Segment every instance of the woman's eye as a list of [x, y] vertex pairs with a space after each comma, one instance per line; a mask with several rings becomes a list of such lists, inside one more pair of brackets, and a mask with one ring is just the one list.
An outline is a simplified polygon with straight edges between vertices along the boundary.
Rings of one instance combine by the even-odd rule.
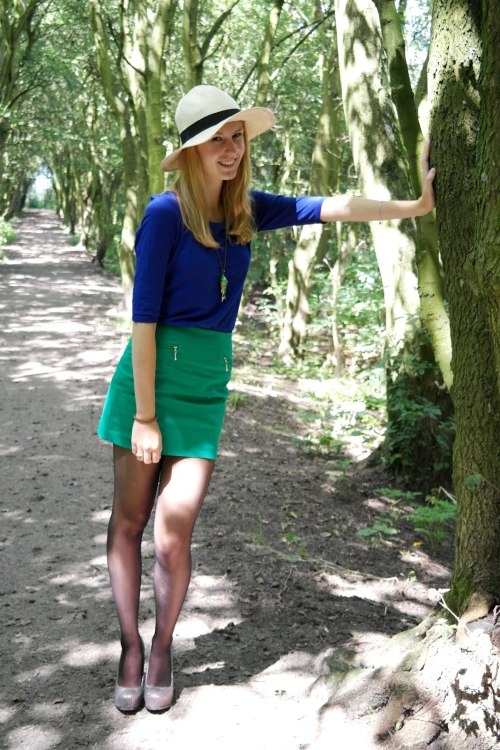
[[241, 138], [242, 136], [242, 132], [238, 132], [233, 135], [233, 138], [236, 140]]

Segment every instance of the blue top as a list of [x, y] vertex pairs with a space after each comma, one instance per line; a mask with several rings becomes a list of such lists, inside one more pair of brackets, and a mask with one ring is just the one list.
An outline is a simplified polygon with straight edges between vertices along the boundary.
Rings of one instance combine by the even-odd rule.
[[[212, 222], [210, 226], [215, 240], [220, 243], [220, 249], [206, 248], [195, 240], [191, 232], [184, 227], [176, 194], [171, 191], [152, 197], [136, 235], [136, 268], [133, 295], [132, 318], [134, 322], [159, 323], [168, 325], [189, 327], [194, 326], [229, 333], [234, 328], [244, 284], [250, 261], [250, 243], [239, 245], [227, 240], [227, 254], [225, 248], [225, 222]], [[261, 231], [320, 222], [320, 212], [324, 197], [288, 197], [255, 191], [250, 191], [256, 229]], [[228, 280], [226, 301], [221, 302], [220, 277], [226, 256], [225, 274]]]

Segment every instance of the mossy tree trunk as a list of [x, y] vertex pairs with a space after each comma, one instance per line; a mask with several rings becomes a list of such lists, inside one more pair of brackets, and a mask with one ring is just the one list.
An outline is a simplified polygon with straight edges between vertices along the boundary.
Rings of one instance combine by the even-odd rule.
[[209, 26], [201, 39], [199, 35], [200, 29], [207, 25], [200, 23], [200, 18], [203, 8], [198, 0], [184, 0], [183, 4], [182, 29], [182, 39], [184, 63], [184, 86], [186, 91], [203, 82], [204, 67], [206, 60], [214, 54], [223, 41], [223, 37], [220, 33], [226, 20], [230, 15], [234, 7], [238, 4], [239, 0], [226, 0], [225, 6]]
[[[292, 257], [288, 264], [288, 278], [285, 309], [278, 354], [287, 362], [299, 355], [306, 337], [309, 314], [309, 297], [313, 267], [325, 255], [327, 248], [327, 233], [322, 225], [312, 225], [302, 228]], [[322, 105], [312, 156], [309, 195], [327, 195], [337, 192], [338, 185], [340, 154], [339, 149], [339, 127], [341, 99], [340, 81], [336, 43], [330, 43], [329, 53], [324, 56], [322, 62]], [[336, 239], [340, 238], [339, 230]]]
[[126, 1], [120, 5], [119, 22], [119, 32], [115, 34], [119, 47], [116, 62], [110, 56], [103, 4], [101, 0], [90, 0], [89, 7], [98, 64], [105, 96], [119, 123], [123, 165], [123, 178], [125, 198], [124, 213], [119, 253], [120, 272], [126, 301], [130, 301], [135, 266], [134, 251], [135, 232], [150, 194], [163, 191], [164, 179], [159, 167], [163, 154], [162, 144], [161, 61], [166, 40], [172, 27], [175, 4], [173, 0], [161, 0], [157, 3], [147, 0]]
[[34, 20], [39, 9], [44, 12], [41, 0], [1, 0], [0, 5], [0, 216], [10, 218], [22, 202], [21, 196], [26, 194], [26, 189], [19, 189], [24, 181], [24, 175], [16, 174], [13, 183], [8, 179], [9, 161], [6, 153], [11, 132], [13, 113], [35, 84], [23, 76], [22, 65], [28, 56], [37, 36], [39, 26]]
[[[416, 260], [417, 236], [414, 221], [371, 222], [370, 228], [384, 291], [386, 320], [387, 402], [388, 423], [384, 451], [387, 463], [410, 484], [431, 487], [445, 479], [451, 453], [448, 415], [443, 415], [442, 390], [437, 383], [435, 362], [431, 346], [420, 326], [419, 313], [420, 309]], [[401, 198], [411, 198], [412, 190], [409, 180], [408, 167], [397, 115], [390, 93], [389, 78], [383, 46], [379, 16], [372, 0], [336, 0], [335, 4], [341, 78], [345, 115], [361, 192], [370, 197], [384, 199], [394, 196]]]
[[437, 221], [449, 306], [453, 352], [453, 385], [451, 393], [455, 409], [457, 432], [454, 450], [454, 481], [457, 499], [456, 553], [449, 602], [454, 611], [461, 610], [472, 591], [484, 591], [500, 595], [500, 223], [499, 191], [500, 179], [500, 140], [498, 126], [500, 119], [500, 17], [496, 0], [435, 0], [429, 70], [429, 86], [432, 104], [432, 126], [433, 160], [437, 168]]
[[[414, 196], [420, 195], [422, 187], [420, 163], [424, 142], [424, 137], [419, 121], [415, 99], [411, 85], [406, 58], [404, 40], [401, 22], [394, 0], [374, 0], [379, 13], [383, 43], [387, 58], [391, 92], [398, 116], [399, 124], [407, 158], [411, 188]], [[433, 212], [416, 220], [417, 230], [417, 251], [416, 255], [420, 302], [420, 317], [430, 337], [436, 361], [439, 366], [446, 386], [450, 388], [452, 383], [451, 362], [451, 341], [448, 316], [445, 306], [435, 218]]]

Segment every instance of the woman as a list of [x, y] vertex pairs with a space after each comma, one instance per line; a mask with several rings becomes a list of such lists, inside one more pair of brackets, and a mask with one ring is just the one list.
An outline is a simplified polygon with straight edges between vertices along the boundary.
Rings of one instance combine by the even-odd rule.
[[[144, 703], [150, 711], [164, 710], [173, 703], [172, 636], [188, 588], [191, 572], [190, 546], [194, 525], [207, 491], [218, 446], [231, 370], [231, 336], [250, 259], [250, 241], [255, 231], [325, 221], [365, 221], [411, 217], [425, 214], [433, 208], [433, 170], [428, 170], [428, 146], [423, 160], [424, 188], [420, 199], [409, 201], [375, 201], [351, 196], [290, 198], [248, 191], [250, 172], [248, 141], [274, 125], [274, 115], [264, 107], [241, 110], [232, 98], [214, 86], [196, 86], [180, 101], [175, 115], [182, 146], [166, 157], [160, 168], [179, 171], [174, 190], [152, 198], [136, 236], [136, 273], [134, 285], [132, 337], [118, 365], [109, 390], [98, 431], [99, 436], [113, 443], [114, 467], [114, 497], [108, 535], [108, 567], [120, 625], [122, 649], [115, 692], [115, 705], [122, 711], [134, 711]], [[141, 577], [141, 538], [156, 499], [154, 530], [155, 556], [154, 581], [156, 624], [150, 652], [147, 676], [144, 683], [144, 647], [137, 628]]]

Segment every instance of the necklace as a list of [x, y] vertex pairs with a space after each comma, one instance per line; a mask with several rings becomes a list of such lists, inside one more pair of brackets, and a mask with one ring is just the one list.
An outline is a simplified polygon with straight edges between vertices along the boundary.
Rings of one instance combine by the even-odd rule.
[[228, 283], [228, 280], [225, 274], [226, 270], [227, 258], [227, 249], [228, 243], [227, 234], [225, 234], [224, 255], [224, 261], [222, 261], [219, 251], [218, 246], [216, 249], [218, 259], [221, 270], [221, 275], [219, 281], [219, 285], [221, 297], [221, 302], [225, 302]]

